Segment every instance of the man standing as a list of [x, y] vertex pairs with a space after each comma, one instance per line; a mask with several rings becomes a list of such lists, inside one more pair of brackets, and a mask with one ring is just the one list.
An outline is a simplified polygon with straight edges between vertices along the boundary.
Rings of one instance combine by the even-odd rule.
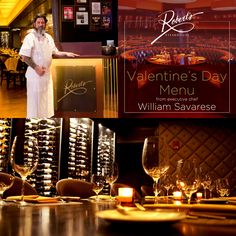
[[52, 60], [52, 55], [61, 56], [74, 57], [79, 55], [69, 52], [63, 52], [58, 50], [55, 45], [53, 38], [49, 34], [45, 33], [46, 26], [47, 20], [45, 16], [41, 15], [37, 15], [34, 19], [33, 23], [34, 29], [32, 32], [26, 35], [19, 53], [24, 61], [28, 66], [26, 73], [27, 83], [27, 118], [48, 118], [54, 116], [54, 110], [53, 87], [53, 83], [50, 72], [50, 68]]

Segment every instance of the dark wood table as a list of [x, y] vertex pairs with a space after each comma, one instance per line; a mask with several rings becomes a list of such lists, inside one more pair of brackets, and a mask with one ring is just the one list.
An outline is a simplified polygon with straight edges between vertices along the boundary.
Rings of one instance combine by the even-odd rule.
[[22, 206], [20, 207], [16, 204], [9, 205], [0, 207], [0, 235], [3, 236], [48, 236], [77, 236], [108, 236], [133, 235], [137, 236], [146, 235], [189, 236], [221, 236], [236, 235], [236, 225], [224, 226], [211, 225], [182, 222], [171, 225], [167, 224], [155, 223], [151, 224], [147, 223], [131, 224], [128, 223], [124, 224], [111, 224], [96, 217], [95, 213], [100, 210], [111, 209], [115, 207], [114, 203], [105, 202], [97, 203], [93, 203], [89, 201], [83, 201], [80, 203], [48, 204]]

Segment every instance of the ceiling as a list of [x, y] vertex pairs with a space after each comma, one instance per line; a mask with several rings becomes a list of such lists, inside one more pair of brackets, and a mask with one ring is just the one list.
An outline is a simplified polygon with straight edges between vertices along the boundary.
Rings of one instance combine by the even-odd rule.
[[[23, 27], [27, 26], [32, 23], [32, 19], [35, 14], [39, 13], [49, 13], [51, 9], [52, 5], [52, 0], [0, 0], [0, 27], [4, 27], [8, 26], [15, 27]], [[124, 7], [130, 9], [137, 9], [162, 10], [162, 5], [161, 1], [166, 1], [170, 2], [172, 0], [147, 0], [143, 1], [139, 0], [118, 0], [119, 7]], [[221, 4], [225, 4], [229, 5], [236, 7], [236, 0], [196, 0], [195, 2], [185, 4], [186, 8], [206, 8], [211, 7], [212, 2], [217, 2]]]
[[44, 14], [46, 15], [51, 13], [52, 9], [52, 0], [0, 0], [0, 27], [21, 28], [28, 27], [32, 27], [32, 21], [35, 15], [39, 13]]
[[32, 0], [0, 0], [0, 26], [9, 26], [10, 23], [32, 2]]

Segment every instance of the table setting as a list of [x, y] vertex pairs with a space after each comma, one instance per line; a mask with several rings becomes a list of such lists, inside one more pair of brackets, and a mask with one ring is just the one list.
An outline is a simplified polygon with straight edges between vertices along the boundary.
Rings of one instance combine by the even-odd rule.
[[[157, 136], [148, 137], [144, 140], [142, 156], [142, 165], [145, 173], [153, 179], [153, 196], [144, 196], [140, 202], [134, 198], [133, 191], [129, 196], [129, 202], [125, 201], [120, 191], [116, 197], [117, 201], [116, 208], [97, 212], [97, 217], [110, 223], [164, 223], [173, 224], [177, 223], [207, 225], [219, 225], [236, 226], [236, 197], [229, 197], [230, 192], [228, 180], [219, 178], [215, 179], [208, 170], [203, 170], [198, 164], [195, 159], [191, 160], [184, 160], [180, 159], [177, 163], [176, 170], [176, 179], [168, 178], [169, 174], [170, 163], [168, 158], [169, 154], [168, 146], [166, 140]], [[212, 197], [212, 190], [219, 195]], [[163, 193], [163, 187], [166, 194], [160, 196], [160, 193]], [[210, 190], [210, 195], [206, 192]], [[211, 189], [211, 185], [215, 186]]]
[[[25, 209], [21, 206], [27, 206], [33, 209], [42, 206], [42, 210], [47, 208], [57, 212], [61, 207], [71, 209], [74, 205], [78, 212], [90, 209], [98, 225], [109, 226], [109, 225], [126, 224], [139, 226], [144, 225], [157, 225], [163, 228], [174, 228], [195, 227], [205, 227], [212, 226], [234, 228], [236, 224], [236, 197], [230, 196], [230, 192], [227, 179], [214, 178], [214, 177], [199, 172], [200, 167], [193, 158], [192, 162], [180, 159], [177, 163], [176, 170], [176, 178], [171, 178], [170, 172], [171, 166], [169, 156], [169, 146], [165, 139], [155, 136], [144, 139], [141, 163], [145, 173], [150, 176], [154, 184], [152, 187], [153, 195], [144, 195], [141, 199], [135, 197], [136, 189], [131, 186], [117, 185], [119, 186], [115, 194], [111, 190], [118, 178], [119, 172], [116, 163], [112, 163], [110, 170], [102, 173], [96, 172], [91, 176], [91, 185], [94, 195], [86, 198], [82, 198], [78, 196], [63, 196], [57, 195], [53, 196], [25, 195], [23, 188], [22, 195], [13, 196], [9, 196], [4, 200], [5, 206], [14, 207]], [[33, 174], [37, 161], [37, 140], [30, 139], [29, 144], [31, 145], [24, 147], [30, 150], [29, 154], [35, 153], [28, 158], [31, 162], [20, 163], [15, 160], [17, 147], [17, 139], [15, 139], [10, 157], [11, 166], [15, 167], [15, 171], [19, 171], [19, 167], [27, 166]], [[106, 184], [110, 187], [108, 192], [104, 194], [103, 189]], [[34, 163], [33, 156], [36, 158]], [[214, 188], [210, 189], [213, 184]]]

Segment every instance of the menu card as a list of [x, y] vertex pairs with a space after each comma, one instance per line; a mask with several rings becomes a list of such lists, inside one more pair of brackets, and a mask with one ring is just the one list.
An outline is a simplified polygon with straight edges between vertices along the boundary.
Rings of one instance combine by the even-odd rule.
[[123, 0], [119, 8], [119, 46], [120, 50], [119, 79], [124, 92], [120, 97], [120, 108], [123, 116], [152, 117], [221, 117], [236, 116], [236, 104], [232, 96], [235, 86], [234, 80], [236, 73], [236, 16], [235, 11], [228, 8], [214, 8], [211, 3], [201, 4], [188, 3], [184, 4], [162, 3], [153, 3], [145, 6], [137, 1], [135, 7]]

